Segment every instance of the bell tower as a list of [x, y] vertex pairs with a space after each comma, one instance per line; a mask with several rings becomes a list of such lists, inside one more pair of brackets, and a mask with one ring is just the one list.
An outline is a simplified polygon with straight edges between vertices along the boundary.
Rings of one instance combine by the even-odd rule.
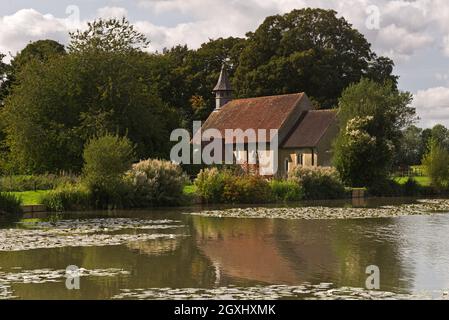
[[226, 67], [227, 66], [223, 63], [220, 75], [218, 82], [213, 91], [215, 93], [216, 97], [216, 110], [218, 110], [227, 103], [232, 100], [232, 96], [233, 90], [231, 84], [229, 80], [228, 73]]

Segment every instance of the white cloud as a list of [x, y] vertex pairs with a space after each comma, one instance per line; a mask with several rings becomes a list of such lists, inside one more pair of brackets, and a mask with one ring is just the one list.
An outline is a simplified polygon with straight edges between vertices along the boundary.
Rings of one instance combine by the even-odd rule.
[[449, 87], [436, 87], [429, 89], [418, 91], [414, 96], [413, 106], [417, 109], [417, 113], [421, 119], [421, 125], [425, 127], [431, 127], [439, 123], [449, 126]]
[[106, 18], [119, 18], [126, 17], [128, 16], [128, 12], [129, 11], [124, 8], [120, 7], [102, 7], [104, 8], [99, 8], [97, 11], [97, 17], [108, 19]]
[[23, 9], [9, 16], [0, 17], [0, 52], [10, 52], [13, 54], [22, 49], [29, 42], [49, 38], [63, 42], [67, 39], [67, 21], [60, 19], [48, 14], [44, 15], [33, 9]]

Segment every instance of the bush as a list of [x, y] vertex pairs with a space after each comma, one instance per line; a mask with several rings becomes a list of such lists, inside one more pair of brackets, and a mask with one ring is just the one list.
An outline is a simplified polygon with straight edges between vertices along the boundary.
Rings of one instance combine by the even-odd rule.
[[226, 171], [220, 171], [216, 168], [208, 168], [200, 171], [200, 172], [194, 182], [194, 183], [197, 188], [197, 192], [199, 196], [201, 196], [204, 201], [217, 203], [222, 202], [222, 198], [224, 190], [225, 180], [230, 178], [230, 173]]
[[131, 187], [129, 198], [132, 202], [131, 206], [136, 207], [145, 207], [159, 205], [176, 205], [183, 202], [183, 188], [188, 182], [188, 178], [182, 170], [180, 166], [169, 161], [148, 159], [150, 160], [145, 160], [133, 165], [131, 170], [126, 174], [126, 179]]
[[260, 176], [247, 175], [241, 176], [233, 176], [229, 175], [225, 180], [224, 186], [223, 199], [224, 203], [242, 203], [246, 204], [265, 203], [272, 201], [272, 195], [270, 186], [266, 179]]
[[42, 175], [24, 175], [6, 176], [0, 177], [0, 189], [4, 192], [21, 192], [26, 191], [45, 190], [49, 190], [56, 189], [60, 185], [68, 183], [75, 183], [79, 180], [76, 176], [70, 175], [63, 175], [46, 174]]
[[134, 156], [134, 147], [128, 138], [109, 134], [104, 135], [104, 136], [90, 140], [86, 146], [84, 152], [83, 182], [90, 192], [95, 208], [111, 208], [124, 207], [124, 203], [128, 188], [125, 184], [124, 175], [131, 167]]
[[405, 187], [401, 186], [400, 184], [393, 180], [387, 179], [384, 180], [375, 182], [368, 190], [368, 193], [373, 196], [384, 197], [396, 197], [403, 196], [405, 191]]
[[270, 186], [273, 196], [276, 201], [298, 201], [304, 199], [304, 194], [303, 190], [300, 185], [296, 182], [291, 180], [273, 180], [270, 182]]
[[269, 183], [262, 177], [258, 176], [244, 175], [237, 171], [229, 168], [221, 170], [217, 168], [209, 168], [201, 171], [198, 175], [195, 181], [198, 195], [202, 197], [203, 201], [214, 203], [265, 203], [272, 201], [272, 195]]
[[0, 217], [3, 217], [8, 219], [12, 218], [16, 218], [20, 217], [22, 213], [21, 204], [21, 200], [17, 197], [11, 194], [7, 193], [0, 193]]
[[308, 200], [329, 199], [336, 199], [345, 197], [345, 189], [342, 181], [336, 169], [335, 168], [313, 167], [297, 167], [289, 176], [289, 180], [298, 183], [302, 188], [304, 192], [304, 198]]
[[90, 193], [88, 189], [79, 185], [68, 185], [61, 186], [57, 189], [44, 196], [42, 200], [44, 205], [46, 206], [49, 211], [54, 211], [58, 212], [62, 211], [79, 210], [86, 210], [92, 208], [92, 198]]
[[422, 194], [423, 192], [422, 188], [414, 178], [408, 178], [408, 179], [404, 185], [403, 186], [404, 195], [409, 197], [418, 196]]

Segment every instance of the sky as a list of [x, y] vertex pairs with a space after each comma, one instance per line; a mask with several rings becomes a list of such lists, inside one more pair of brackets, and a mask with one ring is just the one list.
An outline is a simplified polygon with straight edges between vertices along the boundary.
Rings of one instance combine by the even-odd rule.
[[233, 0], [1, 0], [0, 9], [0, 52], [14, 54], [31, 41], [42, 39], [52, 39], [67, 44], [68, 31], [85, 28], [86, 22], [101, 17], [105, 18], [126, 16], [140, 31], [147, 35], [151, 43], [149, 50], [154, 51], [180, 44], [186, 44], [193, 49], [210, 39], [221, 37], [237, 36], [244, 37], [248, 31], [254, 31], [267, 16], [286, 13], [292, 10], [307, 7], [317, 7], [336, 10], [339, 16], [344, 17], [368, 39], [376, 53], [392, 58], [396, 65], [394, 73], [400, 76], [399, 89], [411, 92], [414, 96], [413, 104], [416, 108], [420, 119], [418, 123], [421, 127], [430, 127], [440, 122], [449, 127], [449, 1], [443, 0]]

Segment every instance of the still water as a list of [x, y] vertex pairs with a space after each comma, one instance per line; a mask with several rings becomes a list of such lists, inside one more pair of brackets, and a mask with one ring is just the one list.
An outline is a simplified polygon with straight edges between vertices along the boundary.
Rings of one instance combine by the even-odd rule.
[[[204, 297], [245, 298], [245, 289], [267, 298], [289, 297], [283, 290], [294, 290], [289, 286], [310, 286], [338, 288], [345, 287], [361, 288], [365, 286], [366, 266], [375, 265], [380, 268], [380, 290], [402, 294], [427, 294], [440, 299], [449, 288], [449, 215], [415, 216], [392, 218], [352, 220], [292, 220], [270, 219], [215, 218], [187, 215], [183, 209], [151, 211], [70, 214], [62, 220], [41, 225], [11, 225], [0, 227], [0, 238], [3, 242], [0, 252], [0, 298], [15, 299], [88, 299], [135, 298], [193, 298], [201, 288]], [[68, 290], [66, 286], [65, 269], [71, 265], [85, 269], [85, 275], [80, 277], [80, 290]]]

